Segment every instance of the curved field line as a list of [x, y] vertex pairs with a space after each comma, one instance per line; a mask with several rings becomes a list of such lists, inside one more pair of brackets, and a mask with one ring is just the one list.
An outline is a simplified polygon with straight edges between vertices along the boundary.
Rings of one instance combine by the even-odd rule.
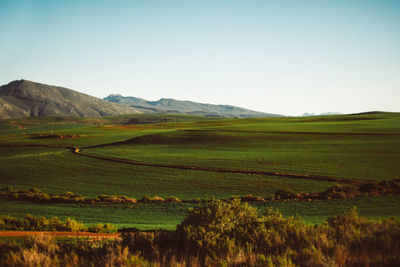
[[[177, 169], [186, 170], [205, 171], [209, 172], [232, 173], [253, 174], [280, 177], [303, 179], [322, 181], [356, 184], [364, 183], [366, 181], [358, 180], [346, 179], [334, 177], [318, 175], [305, 174], [285, 173], [270, 171], [243, 170], [237, 169], [229, 169], [206, 167], [191, 166], [179, 165], [165, 164], [153, 163], [149, 163], [125, 159], [90, 154], [82, 152], [80, 148], [73, 146], [59, 146], [53, 145], [31, 144], [0, 144], [0, 147], [40, 147], [59, 148], [68, 149], [74, 154], [78, 155], [102, 160], [134, 165], [156, 167], [170, 168]], [[370, 183], [373, 180], [369, 180]]]
[[78, 155], [94, 158], [102, 160], [128, 164], [135, 165], [158, 167], [171, 168], [185, 170], [207, 171], [210, 172], [233, 173], [253, 174], [262, 175], [282, 177], [304, 179], [323, 181], [345, 183], [358, 184], [365, 182], [360, 180], [354, 180], [318, 175], [286, 173], [270, 171], [243, 170], [237, 169], [227, 169], [207, 167], [190, 166], [169, 164], [149, 163], [131, 160], [104, 156], [85, 153], [78, 148], [72, 148], [71, 152]]

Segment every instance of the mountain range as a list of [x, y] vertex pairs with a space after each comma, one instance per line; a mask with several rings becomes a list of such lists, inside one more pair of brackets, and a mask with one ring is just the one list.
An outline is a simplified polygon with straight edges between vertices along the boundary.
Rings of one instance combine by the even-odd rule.
[[112, 94], [103, 99], [114, 103], [125, 104], [143, 112], [144, 113], [176, 113], [205, 116], [228, 117], [252, 118], [259, 117], [276, 117], [281, 115], [274, 114], [270, 114], [246, 109], [229, 105], [222, 105], [206, 104], [189, 101], [184, 101], [167, 98], [163, 98], [156, 101], [149, 101], [144, 99], [133, 97], [125, 97], [118, 94]]
[[0, 119], [27, 117], [50, 116], [67, 116], [94, 117], [118, 115], [123, 114], [146, 113], [175, 113], [207, 116], [228, 117], [241, 117], [245, 118], [254, 117], [275, 117], [281, 115], [264, 113], [233, 106], [205, 104], [188, 101], [184, 101], [163, 98], [157, 101], [148, 101], [144, 99], [132, 97], [124, 97], [115, 93], [103, 99], [102, 99], [62, 87], [48, 85], [25, 80], [16, 80], [0, 87]]

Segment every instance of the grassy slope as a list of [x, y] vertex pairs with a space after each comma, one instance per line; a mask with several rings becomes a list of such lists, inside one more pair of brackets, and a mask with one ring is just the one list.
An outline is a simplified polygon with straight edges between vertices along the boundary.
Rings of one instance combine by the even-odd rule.
[[[352, 179], [371, 180], [379, 180], [399, 178], [400, 165], [396, 163], [400, 161], [400, 116], [396, 114], [379, 114], [374, 116], [370, 115], [359, 116], [333, 116], [318, 118], [305, 118], [267, 119], [243, 120], [213, 123], [207, 127], [197, 128], [193, 127], [191, 131], [176, 131], [165, 133], [159, 133], [133, 139], [127, 144], [93, 148], [85, 151], [89, 153], [129, 159], [151, 163], [156, 163], [192, 166], [204, 166], [217, 168], [274, 171], [289, 173], [312, 174]], [[388, 133], [392, 135], [382, 135]]]
[[298, 191], [321, 191], [333, 184], [328, 182], [316, 182], [307, 180], [272, 177], [268, 177], [261, 175], [255, 175], [220, 173], [141, 166], [135, 166], [105, 161], [73, 155], [69, 151], [59, 150], [51, 154], [46, 154], [49, 148], [35, 148], [37, 155], [30, 154], [25, 154], [25, 148], [0, 148], [1, 153], [0, 162], [0, 186], [11, 185], [20, 188], [36, 187], [46, 192], [59, 193], [70, 191], [89, 196], [94, 196], [102, 193], [127, 195], [133, 197], [140, 198], [144, 195], [158, 195], [163, 197], [174, 196], [185, 199], [203, 198], [207, 197], [228, 198], [234, 195], [254, 194], [264, 196], [270, 196], [277, 190], [283, 188]]

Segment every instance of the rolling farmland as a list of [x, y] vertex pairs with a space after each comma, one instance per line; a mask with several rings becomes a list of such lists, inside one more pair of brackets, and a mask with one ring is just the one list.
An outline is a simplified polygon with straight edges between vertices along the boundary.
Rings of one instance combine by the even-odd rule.
[[[227, 199], [233, 196], [253, 195], [270, 198], [277, 190], [283, 189], [298, 193], [323, 191], [335, 184], [400, 179], [400, 115], [396, 113], [370, 113], [354, 115], [341, 115], [299, 118], [222, 119], [177, 115], [158, 115], [147, 115], [146, 121], [151, 123], [127, 124], [128, 115], [95, 119], [50, 117], [6, 120], [0, 123], [0, 186], [27, 189], [34, 187], [51, 194], [61, 194], [67, 191], [89, 197], [101, 194], [124, 195], [138, 199], [144, 196], [176, 197], [183, 200]], [[0, 213], [21, 216], [30, 213], [34, 215], [70, 217], [89, 224], [99, 222], [112, 223], [119, 227], [136, 227], [140, 229], [173, 228], [181, 221], [187, 210], [195, 204], [179, 203], [118, 204], [93, 206], [86, 204], [48, 204], [2, 199], [0, 203]], [[261, 211], [272, 206], [278, 208], [288, 215], [300, 215], [311, 223], [319, 223], [329, 215], [334, 215], [358, 205], [362, 215], [372, 218], [400, 217], [398, 196], [389, 196], [305, 202], [267, 202], [254, 204]], [[73, 153], [76, 147], [81, 154]]]

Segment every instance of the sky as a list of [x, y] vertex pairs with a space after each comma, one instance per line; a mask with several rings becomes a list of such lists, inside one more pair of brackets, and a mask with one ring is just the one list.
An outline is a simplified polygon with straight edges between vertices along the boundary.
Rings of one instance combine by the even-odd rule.
[[102, 98], [112, 93], [154, 100], [169, 98], [216, 104], [228, 104], [265, 112], [296, 116], [306, 112], [313, 113], [335, 112], [352, 113], [376, 110], [389, 111], [400, 111], [400, 1], [372, 0], [334, 0], [273, 1], [263, 0], [114, 0], [71, 0], [65, 1], [43, 0], [0, 0], [0, 84], [6, 84], [13, 80], [23, 79], [65, 87]]

